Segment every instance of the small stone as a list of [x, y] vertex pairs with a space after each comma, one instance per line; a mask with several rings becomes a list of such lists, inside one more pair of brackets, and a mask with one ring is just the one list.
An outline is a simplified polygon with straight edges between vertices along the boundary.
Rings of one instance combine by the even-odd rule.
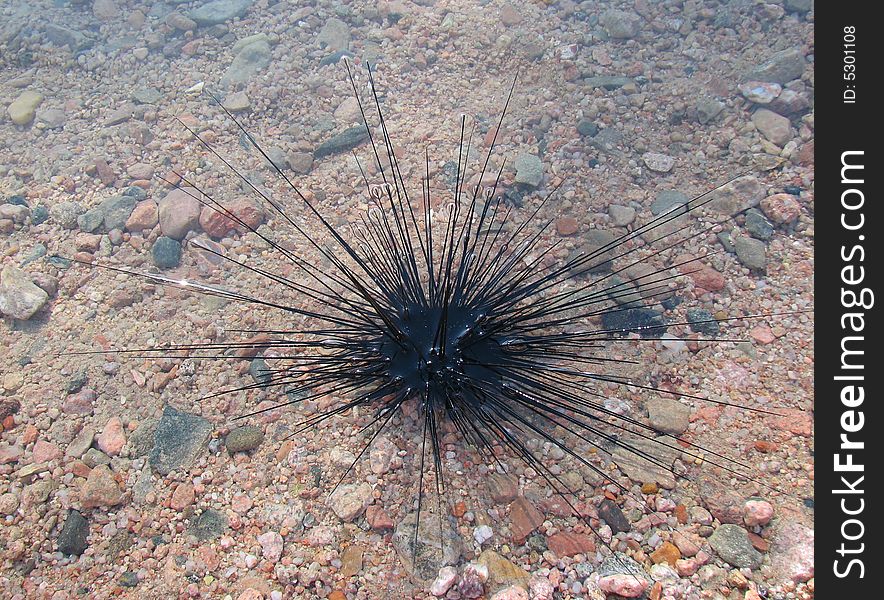
[[588, 535], [569, 532], [559, 532], [547, 538], [547, 544], [549, 549], [559, 557], [573, 556], [579, 554], [588, 554], [595, 551], [595, 544], [592, 538]]
[[77, 219], [79, 215], [83, 213], [83, 209], [80, 204], [73, 202], [61, 202], [49, 208], [49, 212], [51, 219], [65, 229], [75, 229], [77, 226]]
[[98, 437], [97, 442], [98, 447], [106, 454], [110, 456], [115, 456], [119, 454], [125, 444], [126, 440], [123, 427], [123, 423], [119, 417], [112, 417], [106, 424], [102, 432]]
[[773, 506], [767, 501], [755, 499], [750, 499], [743, 506], [744, 515], [743, 516], [745, 524], [750, 527], [763, 526], [770, 522], [774, 512]]
[[262, 549], [262, 556], [271, 563], [276, 563], [281, 557], [283, 550], [283, 537], [277, 532], [271, 531], [258, 536], [257, 540]]
[[688, 196], [680, 192], [672, 190], [664, 190], [658, 193], [651, 205], [650, 209], [653, 215], [657, 216], [674, 210], [680, 208], [687, 211], [687, 206], [691, 199]]
[[474, 529], [473, 533], [473, 537], [478, 545], [482, 545], [493, 537], [493, 530], [490, 526], [486, 525], [482, 525]]
[[241, 112], [249, 110], [251, 106], [249, 97], [245, 91], [238, 91], [230, 94], [224, 99], [223, 105], [229, 112]]
[[23, 126], [29, 124], [34, 120], [37, 108], [43, 100], [43, 95], [38, 92], [31, 90], [24, 90], [7, 108], [7, 112], [10, 118], [15, 125]]
[[0, 273], [0, 314], [21, 320], [28, 320], [43, 308], [49, 299], [49, 295], [32, 281], [27, 273], [16, 267], [6, 265]]
[[69, 395], [64, 401], [62, 405], [62, 410], [65, 414], [86, 415], [92, 414], [94, 409], [93, 404], [97, 396], [93, 389], [85, 388], [75, 394]]
[[[602, 88], [606, 90], [611, 91], [630, 85], [635, 85], [635, 81], [631, 77], [602, 75], [603, 76], [597, 76], [585, 78], [583, 83], [590, 88]], [[608, 136], [617, 137], [617, 140], [608, 140], [612, 145], [619, 141], [619, 134], [613, 128], [608, 127], [598, 133], [596, 137]]]
[[485, 593], [484, 584], [488, 577], [487, 567], [474, 563], [468, 563], [464, 569], [457, 589], [464, 598], [474, 599], [482, 596]]
[[781, 94], [782, 88], [779, 84], [775, 83], [754, 81], [741, 84], [739, 87], [741, 94], [747, 99], [757, 104], [769, 104]]
[[594, 137], [598, 133], [599, 129], [598, 125], [594, 122], [588, 119], [584, 119], [577, 123], [577, 130], [579, 134], [585, 137]]
[[637, 14], [620, 10], [612, 9], [604, 12], [599, 18], [599, 22], [611, 38], [616, 39], [630, 39], [639, 34], [641, 19]]
[[500, 590], [493, 595], [490, 600], [529, 600], [529, 595], [525, 588], [520, 586], [509, 586]]
[[14, 493], [8, 492], [0, 495], [0, 515], [7, 516], [13, 515], [19, 507], [20, 503], [18, 496]]
[[180, 263], [181, 256], [182, 252], [181, 245], [178, 241], [170, 237], [164, 236], [160, 236], [154, 243], [151, 249], [151, 253], [154, 264], [161, 269], [168, 269], [177, 267]]
[[663, 173], [669, 172], [674, 167], [674, 159], [670, 156], [658, 153], [649, 152], [642, 155], [642, 159], [645, 164], [651, 171]]
[[[396, 527], [391, 540], [404, 567], [415, 579], [425, 585], [429, 585], [436, 577], [441, 567], [448, 565], [456, 564], [462, 553], [462, 542], [450, 518], [441, 519], [429, 511], [422, 511], [420, 527], [416, 528], [416, 513], [411, 513]], [[415, 533], [417, 528], [417, 542], [415, 547]]]
[[185, 481], [177, 486], [171, 497], [170, 506], [173, 510], [182, 511], [184, 510], [193, 504], [195, 497], [195, 489], [193, 484]]
[[489, 494], [493, 502], [497, 504], [507, 504], [515, 500], [518, 495], [518, 482], [513, 476], [494, 473], [485, 480], [488, 487]]
[[750, 235], [755, 238], [764, 241], [768, 240], [772, 237], [774, 230], [773, 226], [759, 210], [753, 208], [746, 212], [746, 217], [745, 226]]
[[629, 574], [614, 574], [601, 577], [598, 581], [598, 586], [605, 593], [626, 598], [636, 598], [644, 594], [650, 584], [645, 579]]
[[36, 122], [48, 129], [59, 129], [63, 128], [66, 122], [66, 116], [63, 110], [56, 108], [41, 108], [36, 111]]
[[359, 125], [350, 128], [336, 135], [319, 145], [313, 152], [313, 159], [318, 160], [327, 156], [351, 150], [367, 140], [369, 136], [364, 126]]
[[346, 484], [340, 485], [328, 499], [327, 504], [332, 510], [342, 521], [351, 522], [364, 512], [373, 499], [371, 486], [367, 483], [363, 482], [358, 484]]
[[392, 463], [398, 452], [398, 447], [386, 436], [380, 436], [373, 441], [369, 453], [369, 466], [372, 472], [377, 475], [382, 475], [386, 473], [390, 470]]
[[721, 558], [734, 567], [756, 569], [761, 565], [762, 555], [752, 546], [745, 529], [737, 525], [729, 524], [723, 524], [718, 527], [709, 538], [710, 545]]
[[632, 223], [636, 216], [636, 210], [630, 206], [613, 205], [608, 206], [608, 213], [611, 218], [612, 225], [619, 227], [624, 227]]
[[[660, 464], [670, 468], [679, 453], [671, 448], [662, 445], [654, 440], [624, 435], [622, 442], [629, 444], [630, 448], [619, 445], [614, 449], [612, 455], [613, 459], [618, 468], [631, 479], [639, 484], [650, 483], [656, 483], [661, 487], [672, 490], [676, 485], [675, 477], [669, 468], [662, 468]], [[675, 444], [675, 440], [667, 436], [661, 436], [658, 440], [670, 446]], [[640, 455], [636, 451], [654, 457], [655, 461], [651, 462]]]
[[700, 123], [705, 125], [712, 122], [723, 110], [725, 106], [721, 101], [713, 98], [704, 97], [698, 100], [696, 106], [697, 118]]
[[199, 517], [193, 527], [192, 532], [199, 541], [207, 541], [221, 536], [227, 529], [229, 525], [227, 517], [223, 514], [213, 509], [206, 509]]
[[752, 116], [752, 120], [759, 132], [772, 143], [782, 147], [792, 138], [791, 124], [789, 119], [767, 109], [762, 108], [755, 111]]
[[752, 270], [761, 272], [765, 271], [767, 262], [765, 243], [756, 239], [743, 236], [736, 236], [733, 241], [737, 257], [743, 265]]
[[351, 577], [357, 574], [362, 570], [364, 550], [359, 546], [354, 544], [346, 548], [341, 554], [341, 560], [342, 564], [340, 570], [341, 575], [345, 578]]
[[448, 591], [454, 584], [458, 577], [456, 568], [449, 566], [445, 566], [440, 569], [436, 578], [430, 586], [430, 593], [437, 597], [445, 596]]
[[217, 25], [241, 16], [245, 13], [252, 4], [254, 0], [213, 0], [198, 7], [190, 12], [190, 17], [200, 25]]
[[773, 531], [771, 549], [771, 566], [778, 577], [798, 583], [808, 581], [814, 577], [814, 530], [795, 522], [779, 519]]
[[149, 458], [151, 466], [157, 474], [164, 476], [173, 470], [179, 468], [188, 468], [205, 448], [212, 430], [212, 424], [204, 418], [179, 411], [166, 404], [161, 418], [156, 428], [154, 436], [154, 445], [150, 452]]
[[572, 217], [561, 217], [556, 222], [556, 228], [559, 235], [564, 236], [570, 236], [577, 232], [579, 224], [576, 218]]
[[193, 190], [189, 194], [181, 189], [173, 189], [159, 202], [158, 207], [159, 224], [163, 235], [178, 240], [183, 239], [189, 231], [198, 229], [199, 220], [203, 205], [194, 197], [199, 194]]
[[516, 174], [515, 183], [531, 187], [538, 187], [542, 181], [543, 175], [543, 164], [540, 158], [534, 154], [521, 153], [516, 157], [515, 162]]
[[529, 573], [519, 566], [513, 563], [493, 550], [488, 549], [483, 551], [476, 561], [488, 569], [488, 577], [487, 582], [492, 589], [506, 586], [515, 585], [525, 588], [529, 579]]
[[720, 329], [719, 325], [713, 314], [707, 310], [698, 308], [692, 308], [687, 310], [686, 315], [691, 331], [713, 337], [719, 333]]
[[222, 238], [232, 230], [241, 231], [253, 231], [263, 223], [265, 216], [262, 206], [255, 200], [248, 198], [237, 198], [223, 204], [224, 211], [210, 206], [203, 207], [199, 220], [199, 224], [206, 233], [212, 237], [218, 239]]
[[507, 26], [512, 26], [517, 25], [523, 21], [523, 17], [513, 5], [509, 3], [505, 3], [501, 8], [500, 13], [500, 19], [503, 24]]
[[229, 453], [233, 454], [237, 452], [249, 452], [259, 447], [264, 440], [264, 433], [262, 428], [252, 425], [241, 426], [230, 431], [225, 438], [225, 445]]
[[34, 463], [47, 463], [60, 457], [62, 453], [58, 446], [43, 439], [37, 440], [32, 450]]
[[666, 433], [674, 435], [679, 435], [685, 432], [688, 426], [691, 412], [689, 407], [674, 399], [658, 396], [648, 400], [646, 404], [649, 415], [649, 424], [656, 430], [661, 433]]
[[776, 53], [763, 63], [759, 65], [750, 73], [748, 80], [776, 83], [783, 85], [802, 76], [805, 68], [806, 62], [802, 51], [798, 48], [791, 48]]
[[89, 524], [86, 518], [81, 515], [77, 510], [70, 510], [58, 538], [58, 551], [66, 555], [81, 555], [88, 547], [87, 539], [89, 531]]
[[677, 561], [681, 558], [681, 554], [678, 548], [673, 544], [669, 542], [665, 542], [653, 552], [650, 555], [651, 560], [656, 564], [664, 563], [674, 567]]
[[90, 472], [87, 480], [80, 490], [80, 502], [84, 508], [107, 507], [118, 505], [122, 502], [122, 493], [110, 469], [105, 465], [97, 465]]
[[375, 505], [371, 505], [366, 510], [366, 520], [373, 531], [382, 531], [393, 530], [394, 524], [388, 513], [381, 507], [376, 505]]
[[290, 167], [296, 174], [303, 175], [309, 174], [313, 166], [313, 155], [305, 152], [292, 152], [287, 155], [287, 161]]
[[158, 208], [156, 203], [152, 200], [144, 200], [136, 205], [125, 222], [124, 226], [127, 231], [134, 232], [141, 232], [145, 230], [150, 230], [158, 224]]
[[627, 532], [631, 530], [631, 524], [617, 504], [606, 498], [600, 504], [598, 508], [598, 515], [610, 526], [613, 533]]
[[524, 497], [519, 497], [510, 504], [510, 510], [511, 528], [513, 540], [520, 544], [530, 534], [542, 524], [544, 520], [544, 515], [529, 501]]
[[779, 193], [768, 197], [761, 201], [760, 206], [765, 215], [775, 223], [780, 224], [790, 224], [796, 221], [799, 217], [801, 213], [801, 205], [792, 194]]
[[342, 20], [335, 18], [329, 18], [325, 23], [317, 35], [316, 40], [320, 47], [333, 52], [348, 50], [350, 42], [350, 27]]
[[736, 179], [723, 186], [712, 194], [714, 198], [706, 205], [713, 211], [725, 216], [733, 216], [759, 204], [765, 194], [765, 187], [754, 176], [745, 176]]

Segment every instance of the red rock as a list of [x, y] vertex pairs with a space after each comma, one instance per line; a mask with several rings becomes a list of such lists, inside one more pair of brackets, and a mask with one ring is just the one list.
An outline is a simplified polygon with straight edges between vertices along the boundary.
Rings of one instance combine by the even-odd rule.
[[488, 486], [489, 494], [493, 502], [497, 504], [504, 504], [509, 503], [516, 499], [518, 495], [518, 482], [512, 477], [508, 475], [498, 474], [491, 474], [486, 481], [486, 485]]
[[103, 452], [109, 456], [115, 456], [119, 454], [125, 444], [126, 440], [122, 422], [119, 417], [112, 417], [106, 424], [102, 432], [97, 439], [97, 445]]
[[[222, 238], [231, 230], [236, 230], [242, 232], [248, 229], [256, 229], [264, 220], [264, 212], [260, 204], [250, 199], [244, 198], [239, 198], [224, 204], [223, 208], [228, 210], [228, 214], [216, 207], [204, 206], [200, 214], [199, 222], [204, 231], [214, 238]], [[240, 220], [244, 225], [240, 224]]]
[[122, 493], [110, 469], [105, 465], [99, 465], [94, 468], [90, 472], [86, 482], [82, 487], [80, 491], [80, 502], [84, 508], [107, 507], [118, 505], [122, 502]]
[[809, 437], [812, 435], [813, 425], [811, 414], [795, 409], [778, 409], [778, 412], [785, 415], [772, 421], [774, 427], [803, 437]]
[[158, 204], [158, 212], [160, 228], [164, 235], [179, 240], [183, 239], [189, 231], [198, 229], [202, 204], [193, 196], [198, 196], [198, 192], [189, 189], [190, 195], [183, 189], [176, 189], [170, 191]]
[[96, 234], [82, 233], [78, 233], [75, 237], [74, 243], [77, 250], [87, 252], [94, 252], [98, 250], [102, 236]]
[[751, 329], [749, 333], [752, 338], [759, 343], [766, 345], [771, 343], [776, 340], [776, 336], [772, 332], [771, 328], [765, 325], [758, 325]]
[[93, 403], [97, 397], [95, 393], [92, 389], [84, 388], [77, 393], [67, 397], [62, 404], [62, 411], [67, 414], [76, 414], [83, 415], [92, 414], [93, 410]]
[[25, 428], [20, 437], [19, 442], [22, 446], [26, 446], [36, 441], [39, 435], [39, 432], [35, 426], [31, 424], [27, 424]]
[[157, 204], [152, 200], [144, 200], [136, 205], [125, 224], [125, 230], [132, 232], [140, 232], [152, 229], [158, 224], [159, 220]]
[[713, 292], [719, 291], [725, 287], [726, 281], [723, 275], [711, 267], [702, 267], [694, 271], [690, 272], [690, 276], [693, 280], [696, 286], [708, 291]]
[[107, 162], [103, 159], [97, 159], [95, 162], [95, 168], [100, 180], [107, 186], [113, 184], [116, 179], [116, 176], [113, 170]]
[[547, 538], [547, 547], [559, 557], [572, 556], [579, 554], [587, 554], [595, 551], [595, 544], [592, 538], [588, 535], [569, 532], [559, 532]]
[[189, 507], [193, 503], [195, 496], [194, 486], [189, 481], [178, 485], [172, 495], [170, 503], [171, 508], [178, 511], [182, 511]]
[[566, 236], [570, 236], [577, 232], [578, 228], [578, 221], [573, 217], [561, 217], [556, 222], [556, 228], [559, 235]]
[[371, 505], [366, 510], [366, 520], [371, 528], [376, 531], [380, 531], [393, 530], [394, 524], [390, 516], [382, 507], [375, 505]]
[[770, 548], [770, 543], [766, 540], [757, 534], [751, 532], [747, 532], [748, 538], [753, 547], [757, 550], [761, 552], [767, 552]]
[[795, 197], [789, 194], [780, 193], [767, 197], [761, 201], [760, 206], [765, 215], [772, 221], [779, 224], [788, 224], [797, 220], [801, 213], [801, 204], [797, 201]]
[[38, 440], [35, 444], [33, 450], [33, 463], [42, 463], [52, 461], [61, 456], [61, 451], [56, 445], [44, 440]]
[[519, 497], [510, 504], [510, 510], [511, 528], [513, 540], [520, 543], [538, 527], [544, 522], [544, 516], [533, 504], [523, 497]]

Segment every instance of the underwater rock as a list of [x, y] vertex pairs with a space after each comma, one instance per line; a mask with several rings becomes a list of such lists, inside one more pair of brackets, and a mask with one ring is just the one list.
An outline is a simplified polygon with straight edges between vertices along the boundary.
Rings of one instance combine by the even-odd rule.
[[537, 188], [540, 184], [543, 177], [543, 164], [540, 158], [535, 155], [526, 153], [522, 153], [517, 156], [515, 160], [516, 175], [515, 179], [515, 183]]
[[462, 552], [462, 541], [450, 519], [446, 517], [441, 520], [441, 529], [439, 516], [425, 509], [421, 514], [421, 521], [415, 546], [416, 513], [410, 513], [396, 528], [392, 537], [392, 543], [406, 569], [416, 581], [428, 586], [436, 577], [441, 567], [457, 564]]
[[757, 569], [762, 561], [762, 556], [752, 545], [744, 528], [733, 524], [723, 524], [718, 527], [709, 538], [710, 547], [725, 561], [735, 567]]
[[747, 80], [752, 81], [768, 82], [783, 85], [793, 80], [801, 77], [805, 69], [806, 61], [804, 56], [799, 48], [790, 48], [776, 53], [749, 73]]
[[313, 152], [313, 158], [317, 160], [327, 156], [351, 150], [368, 139], [368, 134], [364, 126], [355, 126], [345, 130], [319, 145]]
[[7, 108], [7, 113], [14, 124], [22, 126], [30, 123], [34, 120], [37, 108], [43, 100], [43, 95], [38, 92], [31, 90], [24, 90]]
[[269, 65], [271, 58], [271, 50], [269, 42], [264, 39], [257, 39], [242, 47], [236, 55], [221, 80], [222, 85], [227, 87], [246, 83], [255, 75]]
[[49, 299], [49, 295], [32, 281], [25, 271], [12, 266], [6, 266], [0, 274], [0, 313], [13, 318], [23, 320], [28, 320], [42, 308]]
[[253, 0], [214, 0], [205, 4], [190, 11], [190, 18], [200, 25], [214, 25], [223, 23], [234, 18], [242, 16], [253, 4]]
[[87, 519], [75, 510], [70, 510], [58, 538], [58, 551], [66, 555], [81, 555], [88, 547], [87, 537], [89, 532], [89, 525]]
[[154, 243], [151, 249], [151, 254], [155, 265], [162, 269], [168, 269], [177, 267], [180, 263], [182, 251], [180, 243], [175, 239], [165, 236], [160, 236]]
[[157, 426], [154, 436], [154, 446], [151, 450], [149, 457], [150, 464], [154, 471], [160, 475], [166, 475], [173, 470], [179, 468], [188, 468], [207, 445], [212, 429], [212, 423], [201, 417], [179, 411], [167, 404]]
[[336, 18], [329, 18], [317, 35], [316, 40], [322, 47], [332, 52], [348, 50], [350, 42], [350, 28], [346, 23]]

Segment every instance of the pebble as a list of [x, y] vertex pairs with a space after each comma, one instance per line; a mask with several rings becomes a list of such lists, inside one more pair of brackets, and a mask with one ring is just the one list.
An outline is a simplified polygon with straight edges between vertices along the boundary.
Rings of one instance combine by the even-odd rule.
[[0, 495], [0, 515], [7, 516], [13, 515], [19, 507], [20, 503], [19, 498], [15, 493], [9, 492]]
[[449, 589], [453, 586], [457, 579], [457, 570], [451, 566], [445, 566], [440, 569], [436, 578], [430, 586], [430, 593], [437, 597], [442, 597], [446, 595]]
[[63, 110], [56, 108], [41, 108], [36, 111], [36, 117], [35, 119], [38, 124], [48, 129], [59, 129], [63, 128], [66, 122], [66, 116]]
[[637, 577], [630, 574], [614, 574], [601, 577], [598, 581], [598, 586], [603, 592], [626, 598], [636, 598], [644, 594], [649, 586], [648, 581], [643, 578]]
[[746, 530], [738, 525], [730, 524], [723, 524], [718, 527], [709, 538], [710, 547], [725, 561], [734, 567], [756, 569], [761, 565], [762, 556], [752, 545], [748, 537]]
[[193, 525], [192, 531], [198, 540], [203, 541], [207, 541], [219, 537], [228, 529], [229, 525], [227, 517], [223, 514], [213, 509], [205, 509]]
[[713, 98], [705, 97], [698, 100], [696, 105], [697, 117], [698, 121], [702, 124], [705, 125], [714, 121], [719, 114], [724, 110], [725, 106], [722, 102]]
[[768, 502], [763, 500], [751, 499], [746, 501], [743, 507], [744, 512], [743, 516], [745, 524], [750, 527], [763, 526], [769, 523], [774, 513], [774, 507]]
[[58, 551], [66, 555], [82, 555], [88, 547], [88, 543], [87, 539], [89, 531], [89, 524], [87, 520], [82, 514], [75, 510], [69, 510], [67, 517], [57, 539], [58, 547]]
[[679, 559], [681, 559], [681, 554], [677, 546], [669, 542], [664, 542], [653, 552], [650, 555], [651, 560], [656, 564], [664, 563], [674, 567]]
[[631, 524], [619, 506], [612, 501], [606, 498], [598, 505], [598, 514], [608, 525], [614, 534], [622, 532], [627, 532], [631, 530]]
[[509, 586], [500, 590], [491, 596], [491, 600], [529, 600], [528, 592], [522, 586]]
[[691, 331], [711, 337], [718, 335], [720, 328], [719, 324], [715, 319], [713, 314], [706, 309], [698, 308], [691, 308], [686, 311], [687, 320], [690, 325]]
[[152, 468], [157, 474], [165, 476], [174, 469], [185, 468], [189, 467], [204, 450], [207, 444], [213, 428], [210, 422], [203, 418], [198, 416], [179, 411], [167, 404], [164, 408], [163, 414], [157, 425], [154, 436], [154, 445], [150, 452], [149, 459]]
[[313, 167], [314, 159], [312, 153], [302, 152], [290, 152], [287, 156], [287, 162], [289, 166], [296, 174], [303, 175], [309, 174]]
[[733, 216], [750, 208], [758, 205], [765, 196], [765, 189], [755, 176], [744, 176], [736, 179], [724, 185], [713, 193], [713, 198], [706, 206], [718, 214], [725, 216]]
[[573, 556], [579, 554], [588, 554], [594, 552], [596, 547], [593, 539], [589, 535], [570, 532], [559, 532], [547, 537], [547, 546], [556, 556], [560, 557]]
[[651, 213], [656, 216], [667, 213], [676, 208], [683, 207], [690, 202], [690, 198], [686, 195], [680, 192], [673, 190], [663, 190], [657, 194], [650, 207]]
[[486, 478], [486, 484], [490, 497], [495, 504], [507, 504], [515, 500], [518, 495], [518, 481], [510, 475], [494, 473]]
[[513, 540], [521, 544], [529, 535], [543, 523], [545, 517], [531, 502], [524, 497], [520, 496], [510, 504], [510, 524]]
[[801, 213], [801, 205], [793, 195], [783, 193], [772, 195], [762, 200], [760, 204], [761, 209], [768, 218], [775, 223], [780, 224], [790, 224], [795, 222], [799, 217]]
[[774, 228], [761, 211], [753, 208], [746, 212], [745, 217], [745, 226], [750, 235], [755, 238], [764, 241], [768, 240], [773, 236]]
[[340, 573], [344, 578], [348, 578], [359, 573], [362, 570], [364, 553], [362, 547], [354, 544], [347, 547], [341, 554], [341, 562]]
[[329, 18], [318, 33], [316, 37], [316, 42], [323, 48], [331, 52], [337, 52], [349, 49], [350, 41], [350, 27], [342, 20], [335, 18]]
[[540, 158], [534, 154], [520, 153], [515, 160], [515, 165], [516, 172], [515, 183], [535, 188], [539, 186], [543, 178], [543, 164]]
[[[634, 85], [634, 81], [631, 77], [603, 75], [585, 78], [583, 84], [590, 88], [602, 88], [606, 90], [611, 91], [621, 88], [625, 86]], [[607, 135], [614, 136], [618, 135], [612, 128], [608, 127], [598, 133], [595, 137], [599, 137], [603, 135]], [[613, 140], [611, 142], [613, 146], [618, 140]]]
[[579, 224], [576, 218], [572, 217], [560, 217], [556, 222], [557, 233], [562, 236], [569, 236], [574, 234], [578, 231]]
[[599, 21], [609, 36], [614, 39], [630, 39], [639, 34], [641, 19], [637, 14], [615, 9], [605, 11], [600, 17]]
[[87, 388], [83, 388], [79, 392], [67, 396], [62, 405], [62, 412], [66, 414], [83, 415], [88, 415], [93, 413], [93, 404], [97, 396], [93, 389]]
[[517, 25], [523, 21], [523, 17], [513, 5], [509, 3], [505, 3], [501, 8], [500, 13], [500, 19], [503, 24], [507, 26], [512, 26]]
[[774, 54], [764, 62], [753, 69], [747, 79], [751, 81], [769, 82], [784, 85], [790, 81], [800, 78], [804, 71], [806, 63], [803, 53], [799, 48], [790, 48]]
[[262, 428], [254, 425], [245, 425], [247, 426], [238, 427], [230, 431], [225, 438], [225, 445], [229, 453], [233, 454], [237, 452], [249, 452], [259, 447], [264, 440], [264, 433]]
[[151, 254], [154, 264], [161, 269], [168, 269], [177, 267], [180, 263], [182, 252], [181, 244], [175, 239], [165, 236], [159, 236], [151, 248]]
[[636, 214], [636, 210], [633, 208], [628, 206], [614, 205], [613, 204], [608, 206], [608, 213], [611, 219], [612, 225], [619, 227], [624, 227], [630, 224], [635, 220]]
[[473, 536], [475, 540], [480, 546], [492, 538], [494, 534], [493, 530], [490, 526], [486, 525], [482, 525], [474, 529]]
[[45, 306], [49, 299], [49, 295], [32, 281], [26, 272], [16, 267], [8, 265], [0, 273], [0, 313], [6, 316], [21, 320], [27, 320], [31, 318]]
[[458, 584], [458, 590], [463, 597], [472, 599], [481, 597], [485, 593], [484, 584], [488, 578], [488, 571], [486, 566], [475, 563], [468, 563], [464, 569]]
[[386, 436], [379, 436], [372, 444], [369, 453], [369, 466], [372, 472], [377, 475], [382, 475], [389, 472], [394, 459], [398, 452], [398, 447]]
[[170, 502], [170, 506], [172, 509], [181, 512], [193, 504], [195, 497], [195, 489], [192, 483], [184, 482], [177, 486], [172, 494]]
[[314, 161], [328, 156], [348, 151], [358, 146], [369, 139], [368, 133], [363, 125], [351, 127], [335, 135], [318, 146], [314, 149], [313, 154]]
[[212, 0], [190, 11], [189, 17], [200, 25], [217, 25], [244, 15], [248, 8], [253, 4], [253, 0]]
[[450, 519], [443, 519], [441, 523], [437, 516], [425, 510], [421, 514], [421, 524], [417, 531], [417, 548], [414, 544], [416, 513], [410, 513], [397, 525], [391, 539], [393, 545], [403, 566], [417, 581], [424, 585], [430, 585], [435, 579], [441, 567], [456, 564], [462, 553], [462, 542]]
[[576, 127], [579, 134], [585, 137], [592, 137], [596, 136], [599, 131], [599, 127], [594, 121], [587, 119], [583, 119], [579, 121]]
[[91, 470], [87, 479], [80, 491], [80, 501], [83, 508], [110, 507], [120, 504], [123, 498], [122, 493], [109, 467], [100, 463]]
[[203, 207], [199, 220], [200, 225], [205, 232], [212, 237], [218, 239], [225, 237], [230, 230], [245, 231], [256, 230], [263, 222], [265, 218], [264, 210], [258, 201], [247, 198], [238, 198], [223, 204], [226, 212], [217, 210], [211, 207]]
[[262, 549], [262, 556], [271, 563], [276, 563], [281, 558], [283, 550], [283, 538], [278, 532], [270, 531], [258, 536], [257, 540]]
[[0, 445], [0, 465], [11, 464], [9, 463], [17, 462], [22, 456], [24, 451], [19, 445]]
[[753, 81], [739, 85], [738, 88], [743, 96], [748, 100], [757, 104], [769, 104], [779, 96], [782, 91], [782, 87], [776, 83]]
[[37, 109], [43, 100], [43, 95], [33, 90], [23, 90], [16, 99], [11, 102], [7, 108], [7, 113], [14, 124], [21, 126], [29, 124], [34, 120]]
[[674, 158], [665, 154], [650, 152], [642, 154], [642, 159], [646, 166], [652, 171], [662, 173], [670, 172], [674, 165]]
[[[183, 239], [190, 230], [197, 230], [202, 209], [200, 202], [182, 189], [172, 189], [158, 204], [158, 220], [163, 235], [177, 240]], [[198, 194], [194, 191], [190, 191], [194, 195]]]
[[394, 524], [388, 513], [381, 507], [376, 505], [375, 505], [371, 505], [366, 510], [366, 520], [373, 531], [385, 531], [394, 529]]
[[770, 141], [778, 146], [784, 146], [792, 137], [791, 123], [788, 118], [782, 116], [768, 109], [760, 108], [755, 111], [752, 116], [752, 120], [756, 127], [762, 135]]
[[137, 203], [124, 224], [125, 230], [136, 233], [152, 229], [158, 224], [159, 220], [157, 203], [152, 200], [145, 200]]
[[778, 523], [774, 528], [771, 547], [771, 564], [774, 571], [780, 578], [798, 583], [808, 581], [814, 577], [814, 530], [796, 522], [778, 519]]
[[767, 263], [766, 246], [761, 240], [743, 236], [736, 236], [733, 240], [734, 247], [737, 257], [742, 264], [751, 270], [761, 272], [765, 271]]
[[248, 111], [251, 107], [251, 103], [248, 94], [244, 91], [237, 91], [226, 96], [223, 102], [223, 106], [229, 111], [234, 113]]
[[627, 448], [618, 445], [612, 454], [613, 460], [617, 467], [632, 480], [640, 484], [649, 483], [656, 483], [660, 486], [667, 489], [674, 489], [676, 482], [675, 477], [670, 470], [661, 468], [657, 463], [669, 466], [674, 462], [677, 452], [661, 445], [652, 440], [629, 437], [626, 441], [637, 450], [655, 458], [656, 462], [651, 462]]
[[372, 488], [367, 482], [357, 483], [342, 484], [328, 497], [327, 504], [338, 517], [341, 521], [351, 522], [364, 513], [366, 509], [373, 499]]
[[241, 47], [221, 79], [221, 84], [226, 87], [246, 84], [251, 79], [270, 64], [271, 58], [271, 48], [269, 43], [266, 39], [252, 36], [256, 38], [251, 42]]
[[514, 585], [522, 587], [526, 587], [530, 576], [526, 570], [507, 559], [494, 550], [488, 549], [482, 552], [475, 561], [487, 568], [488, 575], [487, 582], [492, 589], [507, 586]]
[[103, 452], [109, 456], [115, 456], [119, 454], [125, 444], [126, 440], [122, 420], [118, 417], [112, 417], [106, 424], [102, 432], [97, 439], [97, 444], [99, 448]]
[[60, 457], [62, 453], [60, 449], [57, 445], [45, 440], [40, 439], [35, 442], [32, 453], [34, 463], [46, 463], [54, 460]]

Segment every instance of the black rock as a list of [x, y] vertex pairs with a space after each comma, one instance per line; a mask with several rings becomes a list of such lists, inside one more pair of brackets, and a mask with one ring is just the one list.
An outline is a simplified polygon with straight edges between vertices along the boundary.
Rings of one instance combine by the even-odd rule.
[[228, 527], [228, 521], [225, 515], [213, 509], [206, 509], [199, 517], [191, 528], [191, 532], [199, 541], [207, 541], [218, 537], [224, 533]]
[[750, 209], [745, 216], [746, 219], [745, 224], [747, 230], [751, 236], [760, 240], [769, 240], [772, 236], [774, 231], [774, 227], [758, 209]]
[[691, 329], [694, 333], [699, 333], [710, 336], [714, 336], [718, 334], [720, 330], [719, 325], [712, 314], [707, 310], [699, 308], [692, 308], [687, 310], [686, 316]]
[[58, 549], [62, 554], [79, 556], [87, 549], [88, 545], [87, 538], [89, 531], [89, 525], [87, 519], [75, 510], [70, 510], [68, 516], [60, 533], [58, 539]]
[[181, 256], [182, 252], [180, 243], [175, 239], [165, 236], [160, 236], [155, 242], [151, 250], [152, 257], [155, 265], [162, 269], [167, 269], [177, 267], [180, 263]]
[[41, 224], [48, 220], [49, 214], [48, 209], [42, 205], [38, 205], [31, 210], [31, 220], [32, 224], [37, 225]]
[[666, 331], [666, 326], [662, 314], [657, 310], [646, 308], [633, 308], [624, 310], [617, 309], [606, 312], [602, 315], [602, 325], [604, 330], [625, 335], [632, 332], [638, 332], [642, 338], [660, 338]]
[[154, 436], [154, 445], [150, 452], [149, 459], [152, 468], [158, 475], [165, 475], [176, 468], [187, 468], [194, 462], [197, 456], [205, 448], [212, 430], [212, 426], [210, 422], [201, 417], [179, 411], [167, 404], [157, 426]]
[[631, 524], [618, 505], [609, 499], [605, 499], [600, 504], [598, 508], [598, 515], [611, 527], [612, 531], [615, 535], [621, 532], [627, 532], [631, 530]]

